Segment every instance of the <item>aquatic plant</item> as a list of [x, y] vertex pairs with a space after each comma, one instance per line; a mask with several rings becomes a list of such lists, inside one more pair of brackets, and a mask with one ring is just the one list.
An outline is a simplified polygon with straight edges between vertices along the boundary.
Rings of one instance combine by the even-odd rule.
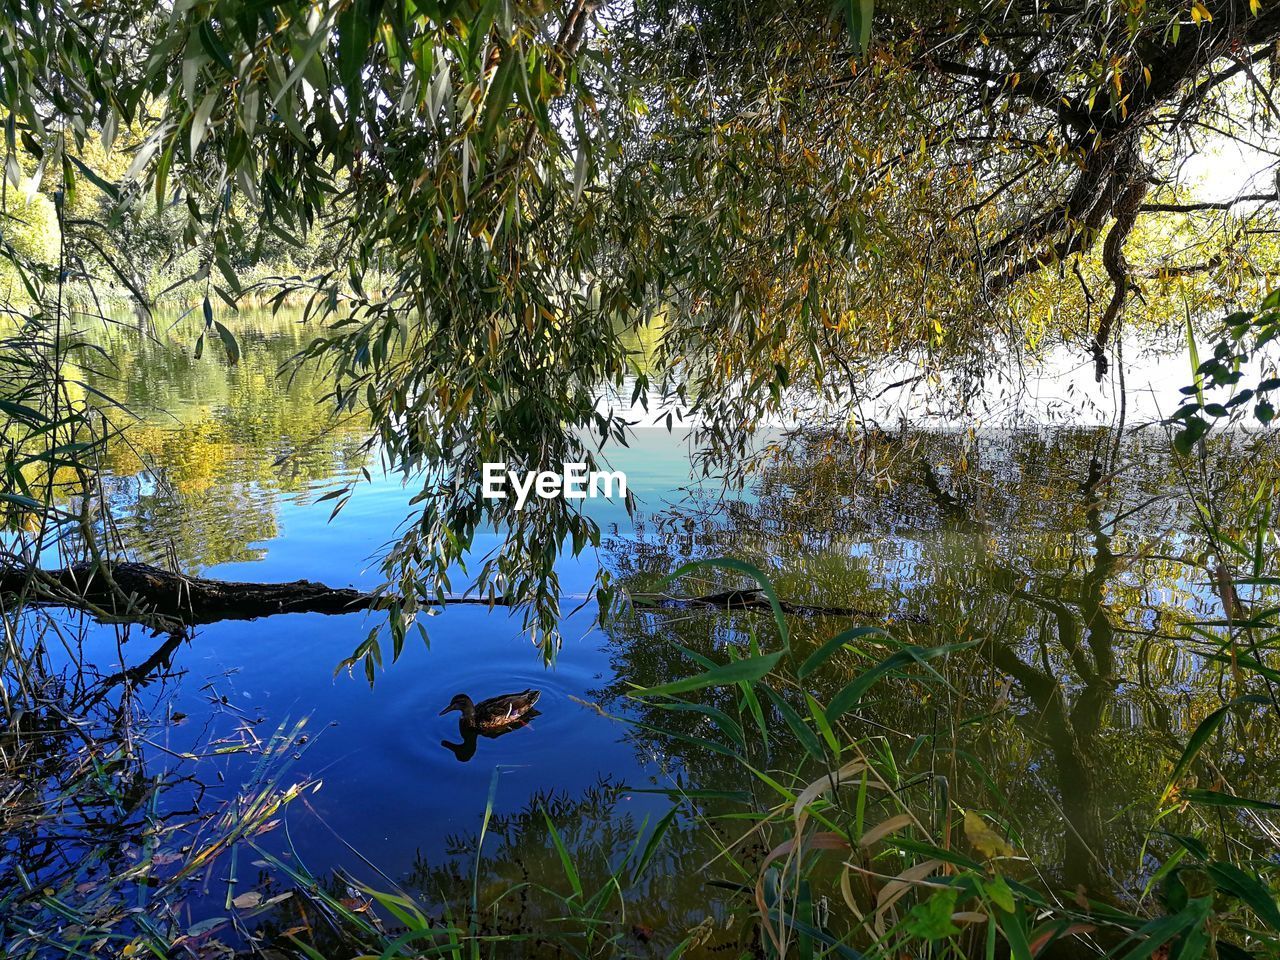
[[[915, 773], [889, 749], [886, 737], [858, 732], [858, 705], [875, 684], [909, 677], [913, 688], [949, 685], [935, 663], [983, 640], [976, 638], [926, 649], [876, 627], [856, 627], [838, 634], [794, 665], [785, 616], [775, 607], [776, 649], [766, 652], [753, 636], [751, 648], [720, 663], [686, 649], [694, 673], [664, 685], [635, 689], [631, 695], [664, 711], [698, 713], [707, 719], [714, 738], [673, 729], [659, 732], [692, 748], [725, 756], [743, 773], [746, 809], [716, 810], [714, 798], [674, 788], [669, 792], [710, 837], [723, 816], [741, 824], [737, 834], [722, 843], [716, 860], [735, 881], [738, 909], [755, 913], [766, 955], [849, 957], [919, 955], [970, 957], [1005, 955], [1027, 959], [1068, 941], [1074, 954], [1123, 957], [1270, 956], [1280, 945], [1280, 870], [1274, 861], [1280, 836], [1258, 814], [1280, 809], [1276, 800], [1238, 797], [1225, 788], [1188, 789], [1183, 782], [1205, 745], [1227, 722], [1247, 727], [1259, 712], [1275, 709], [1269, 696], [1239, 692], [1203, 719], [1183, 747], [1162, 796], [1153, 799], [1150, 835], [1170, 842], [1173, 852], [1150, 873], [1136, 910], [1041, 884], [997, 808], [968, 807], [942, 772], [953, 766], [944, 738], [919, 734], [912, 750], [928, 752], [927, 771]], [[1170, 830], [1163, 821], [1197, 804], [1209, 810], [1241, 810], [1261, 828], [1272, 856], [1235, 852], [1207, 841], [1213, 821], [1202, 821], [1186, 832]], [[873, 667], [860, 671], [825, 704], [807, 692], [803, 681], [839, 652], [876, 649], [886, 653]], [[767, 596], [776, 601], [769, 579], [739, 561], [707, 561], [753, 577]], [[693, 695], [713, 691], [730, 693], [728, 712]], [[1266, 677], [1272, 669], [1249, 660], [1239, 676]], [[756, 837], [768, 848], [762, 859], [748, 854]]]

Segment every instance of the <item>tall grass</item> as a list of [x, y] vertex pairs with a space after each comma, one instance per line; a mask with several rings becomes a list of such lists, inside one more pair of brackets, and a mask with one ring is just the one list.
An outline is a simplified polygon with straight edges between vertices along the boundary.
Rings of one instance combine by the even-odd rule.
[[[909, 774], [884, 737], [858, 732], [855, 711], [869, 688], [890, 678], [911, 676], [913, 687], [948, 684], [933, 663], [977, 641], [924, 648], [876, 627], [858, 627], [838, 634], [800, 662], [794, 662], [785, 619], [775, 602], [772, 645], [752, 637], [749, 651], [717, 663], [689, 650], [691, 675], [661, 686], [637, 689], [631, 695], [663, 710], [703, 713], [715, 737], [700, 738], [678, 731], [656, 731], [733, 760], [753, 798], [748, 811], [731, 815], [741, 826], [736, 836], [720, 844], [716, 860], [739, 880], [738, 909], [754, 913], [763, 955], [784, 957], [1042, 957], [1052, 952], [1121, 958], [1270, 956], [1280, 949], [1280, 912], [1276, 898], [1278, 844], [1265, 862], [1215, 856], [1201, 835], [1165, 832], [1163, 820], [1188, 804], [1252, 811], [1280, 810], [1274, 801], [1237, 797], [1223, 790], [1183, 790], [1183, 781], [1207, 742], [1228, 722], [1246, 723], [1252, 711], [1272, 709], [1269, 696], [1240, 692], [1202, 721], [1181, 752], [1151, 821], [1151, 834], [1164, 834], [1176, 851], [1150, 875], [1143, 910], [1131, 910], [1039, 884], [998, 811], [966, 807], [940, 773]], [[879, 647], [883, 657], [823, 704], [805, 690], [803, 680], [836, 654], [847, 649], [865, 655], [870, 647]], [[1214, 626], [1230, 631], [1275, 626], [1273, 610], [1237, 614]], [[686, 796], [680, 809], [714, 837], [720, 816], [694, 796]], [[710, 706], [696, 695], [712, 689], [733, 694], [736, 713]], [[734, 561], [709, 561], [751, 575], [770, 599], [774, 591], [765, 575]], [[1236, 655], [1241, 670], [1275, 672]], [[756, 837], [764, 840], [764, 858], [748, 856]], [[934, 738], [923, 749], [946, 749]], [[786, 736], [788, 749], [768, 741]]]

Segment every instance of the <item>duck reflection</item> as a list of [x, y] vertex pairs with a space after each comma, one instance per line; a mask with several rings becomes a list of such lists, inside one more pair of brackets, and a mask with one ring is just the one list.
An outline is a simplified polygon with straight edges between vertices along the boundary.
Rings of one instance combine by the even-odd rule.
[[458, 735], [462, 742], [458, 743], [442, 739], [441, 746], [451, 751], [459, 762], [468, 762], [477, 752], [478, 738], [495, 739], [528, 726], [534, 718], [541, 715], [540, 711], [532, 709], [516, 722], [498, 729], [483, 729], [467, 724], [464, 719], [459, 721]]

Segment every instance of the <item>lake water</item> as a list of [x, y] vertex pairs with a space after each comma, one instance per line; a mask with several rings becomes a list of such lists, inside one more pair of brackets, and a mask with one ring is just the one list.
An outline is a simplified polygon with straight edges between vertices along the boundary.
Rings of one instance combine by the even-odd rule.
[[[1226, 516], [1238, 515], [1280, 464], [1275, 445], [1261, 438], [1229, 437], [1231, 469], [1197, 479], [1179, 472], [1158, 429], [1117, 436], [1105, 428], [880, 434], [853, 445], [843, 439], [798, 440], [743, 493], [723, 500], [715, 485], [693, 485], [687, 446], [679, 434], [646, 427], [612, 457], [640, 502], [634, 522], [618, 504], [587, 501], [608, 538], [600, 554], [561, 563], [561, 586], [570, 599], [586, 596], [599, 562], [641, 590], [690, 559], [735, 555], [766, 569], [788, 601], [860, 608], [923, 645], [980, 640], [936, 666], [947, 685], [898, 680], [873, 687], [855, 722], [901, 754], [904, 769], [942, 773], [954, 802], [998, 814], [1049, 885], [1132, 906], [1163, 851], [1149, 827], [1167, 775], [1192, 729], [1220, 700], [1231, 674], [1187, 625], [1222, 615], [1199, 541], [1188, 527], [1190, 496], [1206, 485]], [[136, 745], [148, 772], [191, 775], [160, 794], [168, 812], [216, 807], [254, 780], [260, 752], [243, 748], [305, 718], [306, 732], [283, 781], [320, 780], [259, 841], [274, 854], [323, 878], [336, 870], [375, 886], [400, 885], [437, 904], [466, 893], [485, 805], [494, 797], [483, 889], [560, 871], [538, 811], [549, 808], [577, 853], [602, 864], [669, 808], [665, 789], [748, 790], [735, 767], [658, 730], [713, 737], [700, 715], [671, 716], [627, 699], [628, 684], [655, 685], [691, 672], [680, 645], [708, 655], [770, 629], [767, 617], [710, 610], [635, 611], [599, 630], [593, 602], [563, 621], [564, 646], [550, 667], [507, 612], [455, 605], [425, 623], [430, 643], [414, 642], [370, 684], [335, 668], [377, 621], [366, 615], [289, 615], [206, 626], [165, 656], [132, 692], [131, 709], [150, 720]], [[108, 489], [121, 540], [138, 559], [222, 579], [376, 586], [378, 556], [409, 512], [410, 490], [379, 472], [357, 421], [324, 429], [323, 382], [307, 371], [287, 383], [277, 370], [309, 335], [294, 319], [245, 316], [236, 321], [243, 357], [234, 368], [213, 348], [196, 361], [184, 325], [150, 336], [118, 327], [99, 336], [114, 363], [85, 376], [141, 418], [110, 454]], [[636, 897], [633, 917], [667, 947], [718, 907], [707, 842], [677, 827], [662, 855], [664, 868]], [[502, 737], [464, 744], [454, 715], [437, 715], [456, 692], [482, 697], [533, 685], [543, 691], [536, 720]], [[1247, 797], [1280, 801], [1274, 726], [1259, 717], [1247, 742], [1213, 744], [1213, 760], [1223, 782]], [[73, 621], [83, 631], [57, 655], [87, 678], [146, 662], [163, 638]], [[247, 856], [202, 873], [178, 908], [186, 924], [221, 916], [233, 894], [272, 887], [270, 866]], [[823, 703], [879, 655], [841, 657], [805, 682]], [[792, 618], [800, 655], [851, 624], [847, 617]], [[333, 520], [323, 493], [355, 480], [366, 466], [373, 476]], [[81, 883], [137, 854], [129, 842], [89, 863]], [[796, 747], [780, 736], [767, 762], [790, 770], [799, 761]], [[742, 584], [733, 574], [706, 574], [697, 590]], [[1243, 826], [1230, 842], [1258, 843]]]

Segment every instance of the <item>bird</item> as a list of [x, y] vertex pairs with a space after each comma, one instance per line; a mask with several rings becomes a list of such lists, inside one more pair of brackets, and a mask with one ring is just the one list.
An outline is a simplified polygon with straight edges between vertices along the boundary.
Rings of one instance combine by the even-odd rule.
[[440, 717], [454, 710], [461, 712], [460, 726], [464, 729], [491, 730], [507, 727], [518, 723], [526, 717], [540, 698], [541, 691], [529, 688], [521, 692], [503, 694], [474, 703], [468, 695], [460, 693], [454, 696], [448, 705], [439, 713]]

